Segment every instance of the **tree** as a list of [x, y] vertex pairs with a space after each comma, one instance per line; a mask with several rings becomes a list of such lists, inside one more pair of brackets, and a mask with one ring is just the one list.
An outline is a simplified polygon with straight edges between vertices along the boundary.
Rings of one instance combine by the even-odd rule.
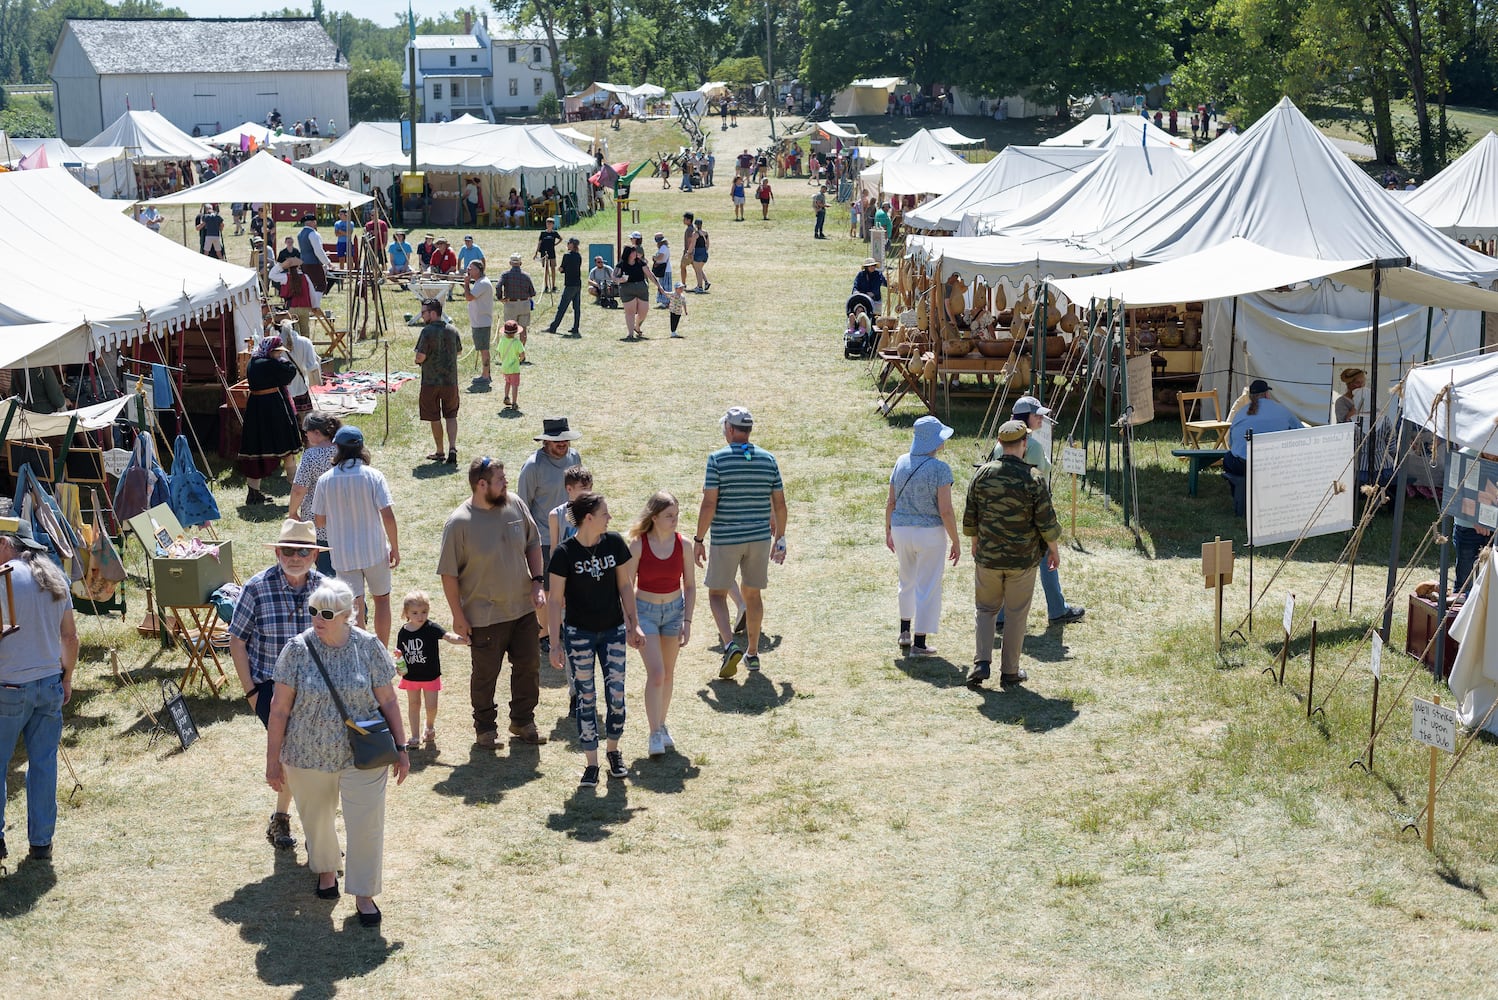
[[727, 83], [733, 90], [741, 90], [765, 79], [766, 73], [764, 62], [758, 55], [725, 59], [710, 68], [708, 74], [713, 80]]
[[393, 61], [360, 59], [351, 62], [348, 82], [350, 124], [365, 121], [389, 121], [400, 118], [404, 106], [405, 90], [401, 82], [401, 71]]

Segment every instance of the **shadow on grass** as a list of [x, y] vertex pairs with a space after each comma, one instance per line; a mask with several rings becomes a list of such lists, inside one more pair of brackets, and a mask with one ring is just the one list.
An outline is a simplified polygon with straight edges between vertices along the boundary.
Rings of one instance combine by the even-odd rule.
[[764, 675], [763, 671], [746, 673], [742, 684], [737, 684], [731, 679], [714, 680], [706, 687], [698, 690], [697, 694], [704, 704], [716, 711], [732, 714], [758, 715], [788, 703], [795, 698], [795, 690], [791, 682], [781, 682], [778, 691], [774, 682]]
[[1039, 694], [1022, 685], [1006, 689], [979, 688], [974, 691], [983, 697], [979, 713], [993, 722], [1020, 726], [1028, 732], [1042, 733], [1065, 727], [1080, 715], [1071, 699], [1052, 699]]
[[626, 783], [622, 780], [605, 778], [608, 784], [605, 792], [600, 798], [595, 787], [579, 787], [568, 797], [561, 812], [551, 813], [545, 822], [548, 829], [563, 833], [570, 839], [592, 843], [601, 841], [612, 835], [614, 828], [628, 822], [638, 813], [644, 811], [644, 807], [628, 807]]
[[427, 480], [440, 479], [452, 476], [456, 476], [459, 470], [459, 465], [444, 462], [428, 461], [412, 468], [412, 478], [419, 480]]
[[686, 783], [700, 775], [701, 768], [691, 763], [691, 759], [672, 748], [658, 758], [638, 757], [631, 768], [631, 780], [634, 785], [659, 794], [679, 794], [685, 790]]
[[36, 905], [58, 882], [52, 863], [33, 861], [25, 855], [28, 847], [22, 835], [19, 845], [10, 844], [7, 849], [15, 852], [11, 857], [0, 863], [8, 868], [9, 874], [0, 878], [0, 919], [11, 919], [27, 915]]
[[966, 668], [955, 665], [944, 655], [925, 657], [908, 656], [902, 652], [893, 660], [895, 667], [912, 679], [922, 681], [938, 688], [962, 687], [965, 683]]
[[296, 862], [293, 852], [275, 852], [275, 870], [264, 879], [246, 885], [211, 909], [217, 919], [238, 925], [241, 939], [260, 948], [255, 958], [257, 976], [266, 985], [295, 988], [290, 995], [298, 1000], [325, 1000], [339, 994], [342, 980], [361, 978], [385, 963], [404, 943], [386, 941], [381, 930], [360, 927], [351, 906], [338, 929], [332, 912], [344, 902], [319, 900], [312, 894], [313, 874]]
[[[507, 757], [501, 756], [499, 752], [475, 746], [470, 748], [467, 761], [453, 766], [449, 775], [433, 785], [433, 790], [442, 795], [462, 798], [465, 804], [496, 803], [503, 799], [504, 794], [541, 778], [539, 748], [530, 744], [512, 743]], [[429, 766], [450, 766], [444, 762], [432, 761]]]

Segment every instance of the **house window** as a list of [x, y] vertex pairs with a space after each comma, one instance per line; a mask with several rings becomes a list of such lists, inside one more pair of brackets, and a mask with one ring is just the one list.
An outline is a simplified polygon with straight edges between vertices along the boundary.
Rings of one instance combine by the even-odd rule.
[[508, 50], [508, 62], [513, 63], [517, 62], [517, 48], [512, 46]]
[[538, 64], [542, 62], [542, 48], [536, 45], [533, 49], [533, 62]]
[[456, 67], [456, 55], [449, 55], [449, 67]]
[[478, 63], [478, 54], [470, 54], [470, 63]]
[[440, 83], [433, 83], [433, 92], [432, 96], [435, 101], [441, 101], [443, 94], [443, 85]]
[[509, 78], [509, 95], [513, 97], [518, 95], [518, 84], [519, 82], [517, 78]]
[[543, 80], [538, 77], [533, 79], [533, 89], [534, 95], [539, 96], [543, 94]]

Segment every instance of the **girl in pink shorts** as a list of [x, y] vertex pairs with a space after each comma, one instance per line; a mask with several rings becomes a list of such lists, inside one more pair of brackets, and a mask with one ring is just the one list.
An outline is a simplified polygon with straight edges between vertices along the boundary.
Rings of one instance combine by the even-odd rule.
[[416, 736], [423, 698], [425, 702], [427, 724], [423, 738], [429, 749], [435, 745], [435, 721], [441, 684], [440, 642], [445, 641], [457, 644], [467, 644], [467, 639], [430, 621], [430, 596], [423, 591], [413, 591], [403, 599], [404, 624], [397, 634], [397, 665], [402, 675], [398, 686], [408, 692], [409, 737], [407, 749], [415, 749], [419, 746]]

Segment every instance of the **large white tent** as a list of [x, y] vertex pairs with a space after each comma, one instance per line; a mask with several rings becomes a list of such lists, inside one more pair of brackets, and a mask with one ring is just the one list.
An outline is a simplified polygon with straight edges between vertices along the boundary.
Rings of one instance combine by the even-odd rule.
[[1006, 211], [1027, 203], [1058, 185], [1101, 155], [1101, 151], [1080, 147], [1008, 146], [977, 170], [968, 180], [943, 196], [929, 200], [905, 214], [906, 227], [936, 232], [956, 232], [965, 214], [981, 205], [992, 211]]
[[0, 165], [15, 168], [23, 157], [30, 156], [38, 149], [43, 149], [48, 168], [65, 168], [104, 199], [134, 199], [137, 193], [135, 174], [122, 147], [71, 146], [58, 138], [33, 138], [29, 139], [10, 139], [0, 145]]
[[859, 186], [865, 191], [880, 191], [889, 195], [946, 194], [978, 172], [982, 166], [969, 163], [935, 138], [927, 129], [922, 129], [882, 156], [876, 164], [860, 172]]
[[1487, 354], [1457, 361], [1424, 365], [1413, 370], [1404, 378], [1403, 413], [1449, 443], [1481, 453], [1498, 453], [1498, 354]]
[[1200, 169], [1207, 165], [1230, 149], [1240, 139], [1240, 133], [1236, 131], [1230, 131], [1220, 135], [1215, 139], [1195, 151], [1189, 159], [1193, 170]]
[[1026, 241], [1087, 239], [1105, 223], [1125, 216], [1178, 186], [1192, 172], [1187, 160], [1167, 149], [1114, 146], [1106, 148], [1097, 158], [1042, 196], [1010, 211], [994, 214], [967, 213], [958, 229], [961, 235], [997, 233]]
[[[553, 175], [593, 167], [593, 159], [569, 143], [550, 126], [441, 123], [419, 123], [416, 130], [417, 150], [417, 169], [482, 174], [510, 174]], [[335, 167], [347, 170], [400, 170], [408, 168], [411, 156], [401, 150], [400, 123], [363, 123], [354, 126], [341, 139], [299, 163], [311, 167]]]
[[835, 95], [832, 102], [832, 113], [837, 116], [861, 116], [884, 115], [887, 109], [889, 96], [904, 80], [898, 77], [856, 79], [846, 88]]
[[986, 141], [981, 138], [971, 138], [950, 127], [943, 127], [931, 131], [931, 136], [939, 142], [948, 147], [964, 147], [981, 145]]
[[[0, 286], [0, 367], [85, 362], [91, 351], [112, 348], [146, 338], [168, 338], [196, 321], [231, 312], [236, 343], [248, 343], [260, 324], [259, 291], [254, 271], [196, 253], [163, 238], [113, 209], [63, 170], [38, 170], [0, 174], [0, 272], [8, 276]], [[79, 234], [86, 234], [90, 265], [86, 273], [37, 266], [37, 260], [68, 260], [77, 254]]]
[[1498, 236], [1498, 136], [1490, 130], [1483, 138], [1424, 185], [1404, 195], [1401, 201], [1406, 208], [1440, 231], [1461, 241], [1493, 239]]
[[944, 277], [959, 273], [970, 280], [980, 275], [991, 285], [1002, 283], [1017, 288], [1026, 281], [1036, 282], [1042, 279], [1097, 274], [1114, 266], [1111, 257], [1094, 249], [1060, 242], [1029, 243], [1001, 236], [969, 237], [931, 237], [915, 235], [908, 238], [907, 253], [933, 273], [939, 265]]
[[1074, 127], [1059, 135], [1042, 141], [1041, 146], [1088, 146], [1100, 142], [1117, 128], [1123, 128], [1131, 136], [1134, 145], [1168, 145], [1190, 152], [1193, 146], [1188, 138], [1173, 136], [1168, 132], [1154, 125], [1149, 119], [1137, 114], [1094, 114], [1086, 117]]
[[131, 111], [123, 113], [86, 145], [124, 147], [131, 159], [139, 161], [184, 160], [204, 161], [219, 156], [218, 152], [179, 129], [156, 111]]
[[321, 180], [287, 163], [269, 151], [261, 151], [222, 174], [208, 181], [173, 194], [150, 200], [157, 206], [246, 203], [319, 204], [323, 205], [360, 206], [374, 200], [373, 196], [359, 193]]

